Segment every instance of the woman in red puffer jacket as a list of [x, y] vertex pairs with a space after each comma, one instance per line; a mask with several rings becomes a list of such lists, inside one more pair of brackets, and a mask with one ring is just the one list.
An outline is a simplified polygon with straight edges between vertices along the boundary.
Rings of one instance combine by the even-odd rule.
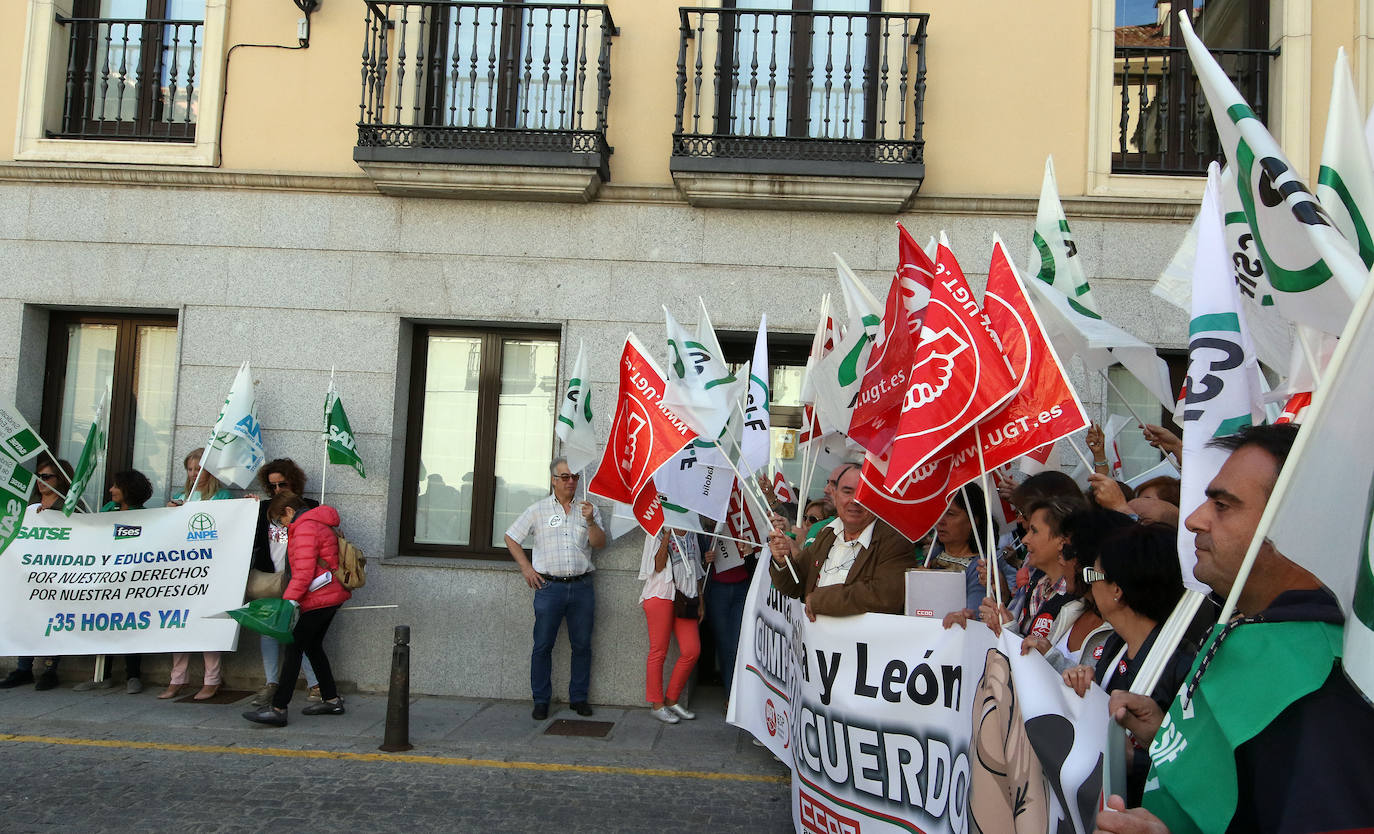
[[[307, 705], [301, 712], [306, 715], [338, 715], [344, 713], [343, 699], [338, 696], [331, 668], [323, 649], [323, 640], [334, 615], [352, 595], [332, 574], [340, 566], [336, 527], [340, 521], [337, 511], [326, 504], [308, 509], [302, 497], [286, 490], [276, 495], [268, 506], [268, 519], [288, 528], [287, 559], [292, 575], [282, 598], [298, 605], [302, 613], [293, 631], [293, 642], [287, 645], [279, 680], [295, 682], [302, 656], [308, 657], [318, 678], [322, 702]], [[293, 686], [278, 686], [270, 705], [243, 714], [245, 718], [256, 723], [283, 727], [287, 722], [287, 708], [293, 693]]]

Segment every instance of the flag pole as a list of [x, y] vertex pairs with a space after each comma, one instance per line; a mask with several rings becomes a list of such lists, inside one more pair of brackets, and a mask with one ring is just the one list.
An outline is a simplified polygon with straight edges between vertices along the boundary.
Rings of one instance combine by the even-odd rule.
[[[797, 516], [795, 520], [796, 526], [800, 526], [803, 515], [804, 505], [814, 473], [814, 463], [812, 459], [811, 448], [815, 438], [803, 448], [802, 469], [803, 478], [800, 488]], [[830, 294], [826, 293], [822, 295], [821, 313], [813, 346], [824, 338], [829, 314]], [[805, 370], [802, 383], [802, 391], [806, 390], [813, 367], [809, 363]], [[802, 431], [798, 433], [798, 441], [800, 444], [802, 432], [810, 431], [811, 425], [803, 425]], [[814, 407], [812, 402], [812, 422], [816, 422]], [[806, 416], [805, 404], [803, 402], [803, 420]]]
[[[748, 499], [753, 499], [763, 511], [760, 515], [766, 524], [770, 516], [767, 506], [756, 494], [744, 486], [744, 482], [750, 480], [743, 475], [728, 453], [722, 455], [741, 484], [741, 494]], [[792, 566], [791, 559], [787, 558], [785, 563], [794, 582], [800, 584], [800, 580]]]
[[994, 588], [996, 601], [999, 607], [1003, 604], [1003, 600], [997, 567], [995, 531], [990, 492], [982, 446], [981, 438], [975, 435], [975, 444], [978, 456], [980, 473], [980, 484], [984, 494], [986, 525], [988, 547], [985, 559], [990, 582]]
[[[979, 532], [979, 525], [970, 515], [971, 531], [975, 540], [975, 546], [981, 553], [983, 549], [982, 543], [983, 537]], [[992, 572], [990, 568], [987, 573], [988, 577], [987, 590], [987, 596], [993, 596], [992, 585]], [[966, 485], [960, 487], [960, 492], [964, 498], [965, 509], [970, 505]]]
[[1088, 470], [1090, 475], [1094, 472], [1094, 468], [1087, 458], [1072, 440], [1071, 437], [1064, 437], [1065, 441], [1073, 450], [1080, 460]]
[[[1138, 422], [1142, 428], [1150, 424], [1140, 416], [1117, 386], [1111, 380], [1105, 369], [1099, 369], [1099, 372], [1110, 388], [1118, 395], [1129, 412]], [[1166, 451], [1163, 456], [1177, 467], [1181, 469], [1181, 464], [1174, 458], [1173, 454]], [[1093, 469], [1089, 466], [1090, 471]], [[1105, 410], [1105, 402], [1103, 405]]]
[[324, 416], [325, 424], [325, 433], [323, 438], [322, 473], [320, 485], [320, 504], [325, 504], [325, 489], [327, 480], [328, 462], [328, 428], [332, 404], [332, 396], [334, 392], [335, 372], [335, 366], [331, 366], [331, 373], [328, 391], [326, 397], [326, 407]]
[[[65, 478], [67, 474], [59, 462], [44, 442], [43, 450], [54, 466]], [[65, 492], [49, 484], [48, 488], [61, 497], [65, 503], [70, 500], [69, 495]], [[91, 511], [82, 498], [78, 495], [78, 503], [84, 512], [90, 513]]]

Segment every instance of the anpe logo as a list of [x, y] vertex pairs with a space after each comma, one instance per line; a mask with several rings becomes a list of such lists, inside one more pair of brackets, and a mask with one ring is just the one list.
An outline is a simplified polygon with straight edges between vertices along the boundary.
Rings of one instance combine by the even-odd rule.
[[50, 540], [59, 541], [69, 540], [71, 528], [28, 527], [21, 530], [18, 535], [18, 539]]
[[799, 815], [802, 829], [813, 834], [860, 834], [860, 822], [840, 815], [799, 789]]
[[188, 523], [187, 541], [217, 540], [217, 534], [214, 518], [207, 513], [201, 512], [192, 516]]
[[127, 525], [122, 525], [118, 524], [114, 526], [114, 538], [117, 540], [136, 538], [141, 535], [141, 526]]

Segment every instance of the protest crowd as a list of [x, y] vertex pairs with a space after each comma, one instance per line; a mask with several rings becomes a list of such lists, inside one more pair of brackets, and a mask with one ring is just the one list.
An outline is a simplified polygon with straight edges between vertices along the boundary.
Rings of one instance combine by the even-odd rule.
[[[631, 529], [644, 537], [637, 577], [646, 632], [645, 707], [666, 726], [698, 718], [686, 699], [709, 625], [731, 720], [793, 757], [799, 830], [818, 831], [816, 814], [858, 814], [860, 792], [915, 813], [935, 829], [960, 831], [1287, 832], [1374, 831], [1374, 707], [1370, 707], [1374, 586], [1369, 544], [1374, 460], [1347, 426], [1374, 406], [1364, 370], [1374, 358], [1369, 267], [1301, 182], [1266, 203], [1274, 184], [1214, 166], [1195, 226], [1189, 373], [1178, 398], [1155, 351], [1100, 317], [1075, 256], [1049, 167], [1036, 230], [1041, 272], [1025, 282], [996, 236], [981, 304], [943, 235], [923, 248], [898, 224], [898, 265], [884, 306], [839, 262], [847, 327], [824, 301], [805, 375], [801, 482], [779, 476], [770, 432], [766, 317], [750, 364], [728, 367], [705, 312], [692, 334], [665, 307], [668, 362], [662, 369], [634, 333], [626, 337], [609, 437], [596, 433], [583, 355], [578, 356], [557, 425], [562, 454], [549, 463], [550, 491], [505, 529], [504, 543], [532, 597], [531, 718], [550, 717], [553, 650], [565, 622], [571, 653], [568, 704], [589, 717], [596, 552]], [[257, 428], [238, 433], [233, 391], [209, 444], [184, 456], [185, 483], [168, 508], [232, 499], [222, 474], [258, 501], [245, 609], [286, 612], [288, 627], [272, 631], [242, 612], [234, 620], [259, 632], [265, 682], [245, 720], [285, 727], [298, 675], [306, 676], [308, 717], [345, 713], [323, 644], [332, 620], [358, 586], [337, 509], [306, 497], [307, 476], [292, 459], [263, 460]], [[1325, 301], [1272, 282], [1278, 312], [1338, 348], [1314, 352], [1299, 338], [1289, 348], [1303, 372], [1263, 382], [1245, 321], [1260, 305], [1241, 296], [1229, 265], [1239, 232], [1264, 224], [1270, 255], [1313, 256], [1331, 278]], [[911, 740], [863, 715], [825, 718], [842, 655], [807, 650], [854, 624], [896, 635], [926, 635], [884, 667], [867, 667], [872, 649], [863, 643], [853, 691], [915, 714], [957, 712], [963, 740]], [[1134, 425], [1163, 458], [1158, 468], [1127, 480], [1110, 431], [1090, 420], [1065, 367], [1075, 357], [1089, 377], [1119, 362], [1177, 420], [1171, 427], [1141, 419]], [[1068, 778], [1022, 688], [1026, 663], [1051, 674], [1071, 738], [1101, 738], [1091, 776]], [[92, 467], [38, 458], [28, 519], [70, 511]], [[1221, 135], [1276, 167], [1283, 154], [1238, 101], [1202, 67], [1215, 112], [1239, 114]], [[102, 514], [142, 510], [153, 492], [143, 472], [111, 474]], [[0, 688], [55, 688], [59, 658], [21, 657]], [[965, 775], [964, 791], [919, 790], [920, 751]], [[758, 680], [790, 710], [787, 730], [759, 732]], [[330, 426], [348, 428], [335, 396], [326, 411], [330, 461], [362, 465]], [[199, 700], [213, 699], [222, 683], [220, 651], [201, 651]], [[176, 652], [163, 700], [193, 688], [193, 653]], [[926, 661], [936, 649], [972, 640], [987, 666]], [[123, 657], [127, 693], [143, 690], [140, 654]], [[80, 690], [113, 686], [112, 656]], [[256, 438], [256, 453], [240, 466], [233, 443]], [[766, 634], [788, 649], [765, 655]]]

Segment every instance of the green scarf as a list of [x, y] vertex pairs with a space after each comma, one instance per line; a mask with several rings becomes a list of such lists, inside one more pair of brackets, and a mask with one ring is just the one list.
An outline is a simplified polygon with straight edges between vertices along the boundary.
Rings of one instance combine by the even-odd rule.
[[[1238, 796], [1235, 750], [1263, 730], [1292, 703], [1323, 686], [1342, 650], [1343, 630], [1339, 624], [1310, 622], [1246, 623], [1234, 628], [1208, 665], [1186, 710], [1183, 704], [1187, 683], [1173, 702], [1150, 750], [1152, 765], [1143, 800], [1144, 806], [1167, 824], [1172, 834], [1200, 834], [1225, 831], [1235, 813]], [[1191, 681], [1223, 629], [1214, 629], [1187, 678]]]

